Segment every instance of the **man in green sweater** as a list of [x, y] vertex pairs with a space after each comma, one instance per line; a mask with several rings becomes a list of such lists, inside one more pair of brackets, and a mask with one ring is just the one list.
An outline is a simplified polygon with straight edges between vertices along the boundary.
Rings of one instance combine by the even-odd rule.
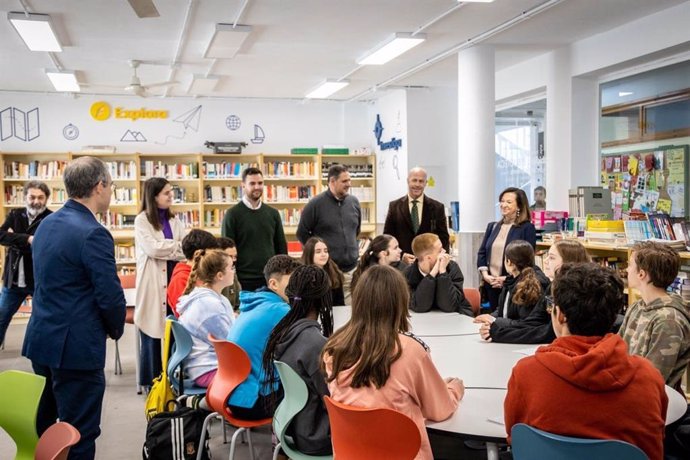
[[228, 210], [223, 220], [221, 234], [235, 241], [238, 253], [236, 272], [243, 290], [253, 291], [267, 284], [262, 271], [268, 259], [277, 254], [287, 254], [287, 245], [280, 216], [277, 211], [261, 201], [263, 193], [263, 174], [258, 168], [250, 167], [244, 170], [242, 174], [243, 197], [239, 203]]

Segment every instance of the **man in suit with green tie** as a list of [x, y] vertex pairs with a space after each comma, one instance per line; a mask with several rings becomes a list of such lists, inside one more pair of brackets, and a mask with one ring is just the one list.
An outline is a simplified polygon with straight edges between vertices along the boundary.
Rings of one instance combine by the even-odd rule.
[[435, 233], [441, 241], [443, 247], [448, 253], [449, 249], [449, 237], [444, 205], [438, 201], [430, 198], [424, 193], [427, 182], [427, 173], [422, 167], [415, 167], [410, 170], [407, 177], [408, 193], [404, 196], [389, 203], [389, 207], [384, 226], [384, 233], [394, 236], [398, 241], [403, 253], [403, 259], [407, 264], [415, 260], [412, 254], [412, 241], [417, 235], [425, 233]]

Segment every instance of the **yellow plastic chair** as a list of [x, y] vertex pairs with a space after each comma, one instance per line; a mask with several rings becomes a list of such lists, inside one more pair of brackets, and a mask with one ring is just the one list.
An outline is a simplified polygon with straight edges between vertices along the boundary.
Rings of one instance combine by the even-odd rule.
[[34, 374], [15, 370], [0, 372], [0, 426], [13, 440], [17, 448], [15, 460], [33, 460], [38, 440], [36, 429], [36, 421], [38, 406], [45, 384], [45, 377]]

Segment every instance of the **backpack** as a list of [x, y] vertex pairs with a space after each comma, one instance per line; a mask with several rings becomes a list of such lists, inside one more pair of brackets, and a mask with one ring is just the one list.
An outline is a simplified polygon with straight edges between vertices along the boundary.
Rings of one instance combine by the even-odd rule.
[[[162, 365], [162, 371], [160, 375], [153, 380], [151, 388], [147, 396], [145, 404], [145, 413], [147, 421], [150, 421], [154, 415], [174, 409], [175, 396], [167, 374], [167, 369], [170, 345], [171, 329], [171, 321], [167, 319], [165, 330]], [[174, 405], [171, 409], [171, 403]]]
[[[156, 415], [148, 422], [142, 456], [144, 460], [192, 460], [197, 458], [199, 446], [199, 442], [203, 428], [204, 421], [208, 411], [186, 407], [182, 407], [171, 412], [162, 412]], [[205, 436], [206, 441], [202, 447], [201, 459], [206, 460], [210, 459], [208, 447], [208, 436]]]

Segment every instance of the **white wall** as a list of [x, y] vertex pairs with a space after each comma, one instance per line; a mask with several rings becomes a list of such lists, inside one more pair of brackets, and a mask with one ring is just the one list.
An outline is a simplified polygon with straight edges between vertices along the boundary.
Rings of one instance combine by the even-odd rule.
[[[373, 149], [374, 144], [369, 129], [362, 120], [367, 120], [367, 106], [363, 103], [344, 103], [325, 101], [314, 101], [304, 104], [295, 101], [170, 98], [105, 97], [83, 96], [72, 98], [62, 95], [46, 95], [15, 93], [0, 93], [0, 112], [11, 106], [25, 112], [38, 108], [40, 134], [33, 141], [24, 141], [12, 136], [0, 142], [1, 151], [28, 152], [47, 152], [80, 151], [84, 145], [113, 145], [120, 152], [161, 153], [208, 152], [204, 145], [204, 141], [244, 141], [250, 145], [243, 151], [250, 153], [289, 153], [292, 147], [320, 147], [326, 144], [341, 144], [353, 148], [367, 146]], [[121, 106], [127, 109], [143, 108], [169, 111], [168, 119], [141, 119], [136, 121], [110, 118], [104, 121], [97, 121], [89, 115], [91, 104], [99, 100], [108, 102], [112, 107]], [[142, 133], [146, 142], [122, 142], [122, 137], [128, 130]], [[63, 129], [69, 125], [77, 126], [80, 135], [74, 140], [65, 139]], [[226, 127], [226, 118], [231, 115], [239, 116], [241, 127], [233, 131]], [[263, 143], [252, 143], [255, 124], [260, 126], [266, 135]], [[2, 119], [2, 138], [10, 135], [10, 123], [7, 111]], [[192, 117], [187, 124], [174, 120], [198, 109], [198, 118]]]

